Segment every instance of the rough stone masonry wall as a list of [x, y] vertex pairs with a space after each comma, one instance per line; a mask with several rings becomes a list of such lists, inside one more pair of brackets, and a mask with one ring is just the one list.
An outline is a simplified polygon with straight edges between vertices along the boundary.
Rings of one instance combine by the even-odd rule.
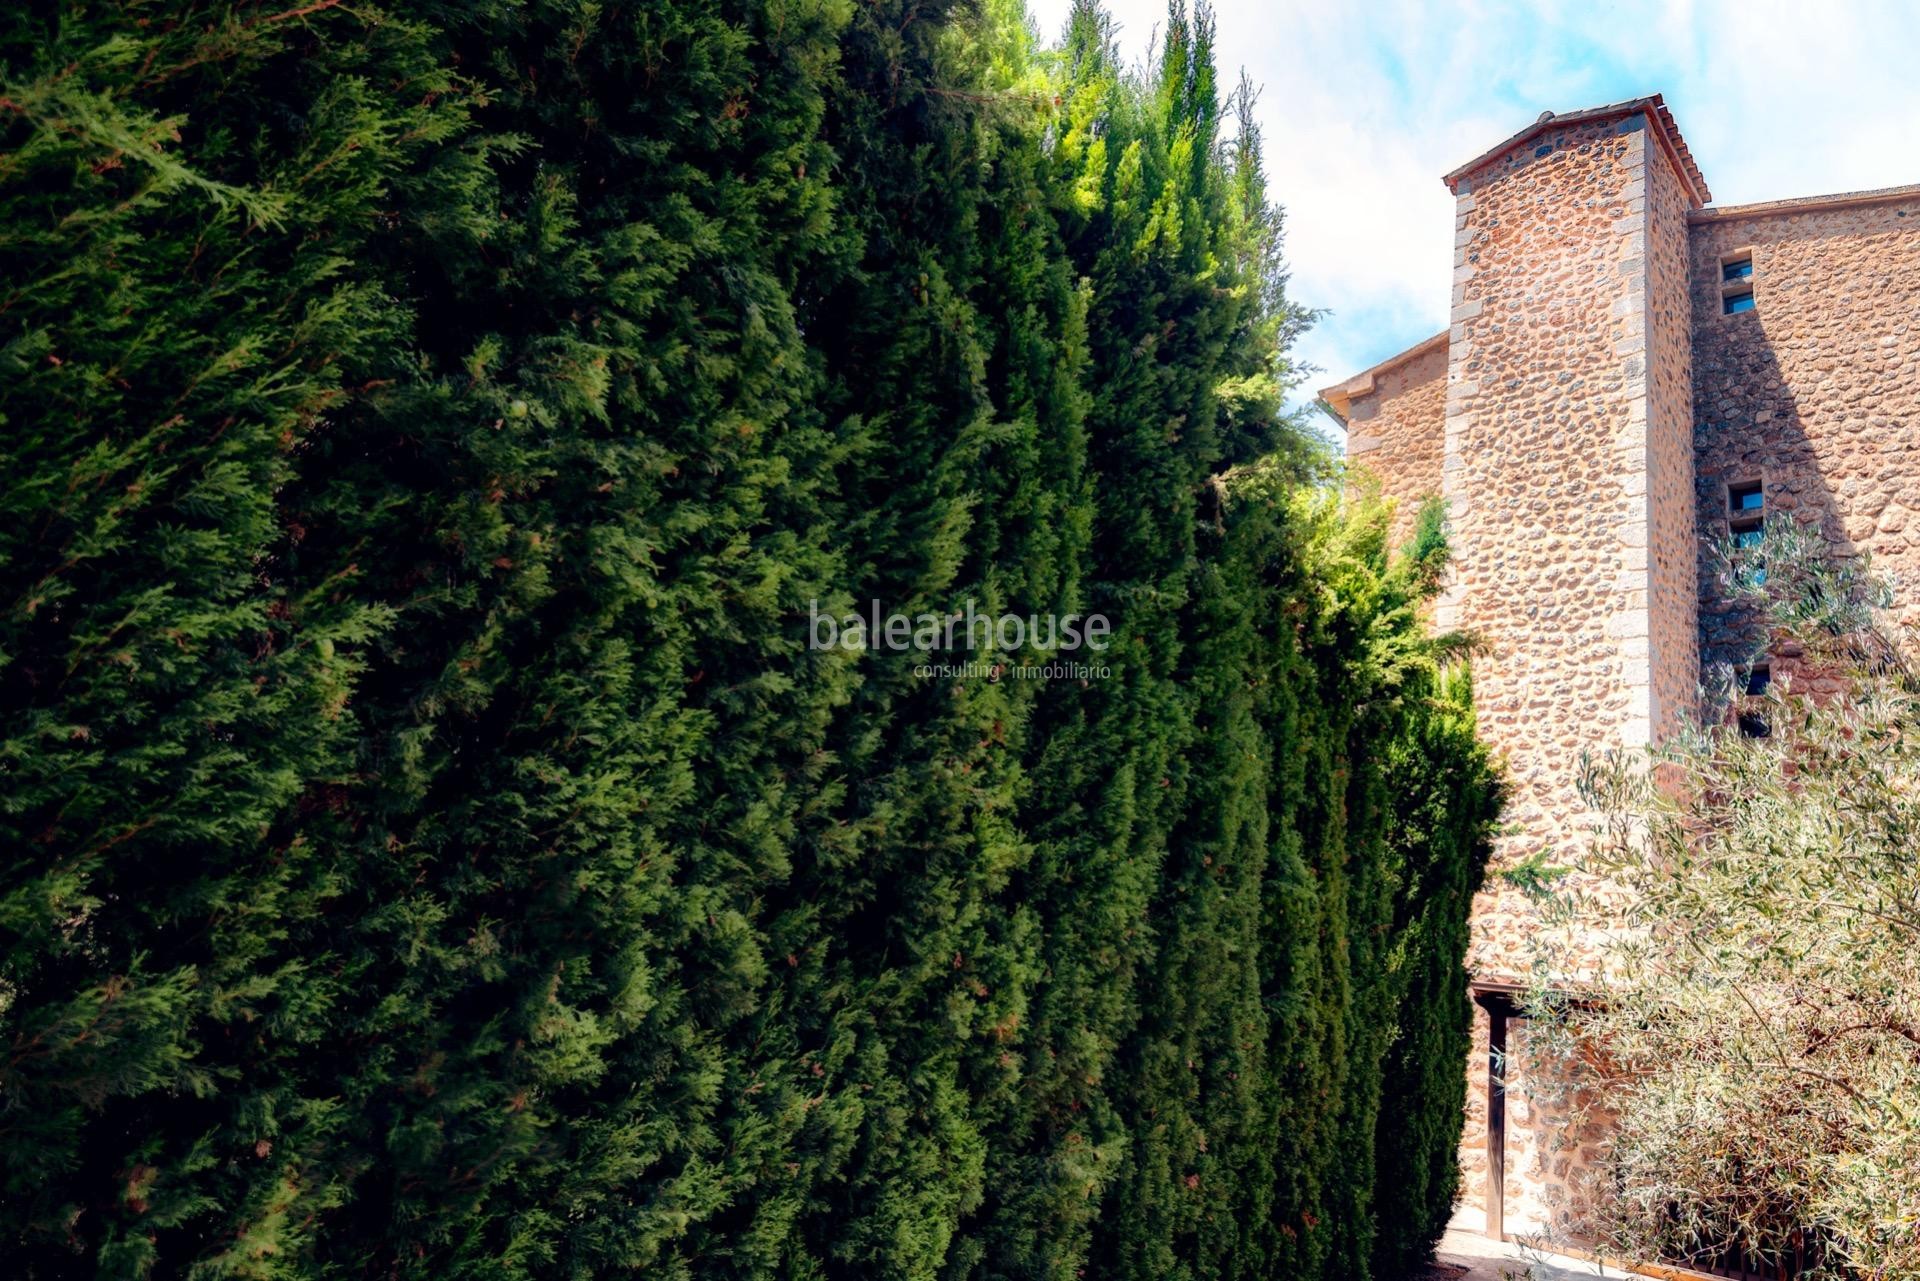
[[[1457, 193], [1455, 282], [1443, 472], [1454, 535], [1457, 573], [1435, 616], [1439, 627], [1477, 630], [1489, 644], [1475, 666], [1476, 701], [1483, 734], [1508, 756], [1512, 792], [1497, 866], [1539, 851], [1560, 863], [1588, 825], [1575, 783], [1580, 753], [1648, 742], [1683, 682], [1667, 669], [1683, 662], [1690, 689], [1694, 655], [1656, 652], [1680, 620], [1655, 610], [1656, 570], [1649, 543], [1692, 518], [1671, 485], [1653, 486], [1651, 470], [1677, 458], [1684, 467], [1687, 438], [1687, 347], [1679, 289], [1685, 244], [1684, 209], [1657, 171], [1668, 164], [1642, 115], [1552, 128], [1477, 170]], [[1568, 1226], [1579, 1162], [1553, 1152], [1551, 1136], [1517, 1136], [1507, 1160], [1507, 1214], [1512, 1230]], [[1526, 976], [1539, 919], [1527, 899], [1496, 878], [1477, 901], [1470, 967], [1479, 977]], [[1471, 1136], [1463, 1154], [1469, 1198], [1484, 1189], [1484, 1155]], [[1485, 1041], [1479, 1039], [1469, 1066], [1472, 1093], [1485, 1094]], [[1687, 575], [1691, 541], [1681, 529], [1683, 549], [1663, 572]]]
[[[1523, 1233], [1547, 1223], [1551, 1211], [1555, 1241], [1584, 1240], [1577, 1209], [1598, 1169], [1599, 1153], [1611, 1126], [1610, 1112], [1589, 1078], [1571, 1084], [1561, 1075], [1556, 1052], [1533, 1053], [1533, 1025], [1521, 1018], [1509, 1025], [1506, 1066], [1510, 1232]], [[1532, 1205], [1521, 1202], [1518, 1223], [1514, 1219], [1516, 1175], [1520, 1190], [1539, 1198]]]
[[[1451, 510], [1458, 574], [1434, 621], [1481, 631], [1493, 646], [1475, 665], [1481, 727], [1512, 765], [1514, 834], [1496, 856], [1501, 863], [1540, 849], [1561, 860], [1586, 826], [1571, 774], [1582, 747], [1629, 746], [1665, 735], [1696, 706], [1700, 664], [1743, 654], [1745, 636], [1717, 599], [1705, 540], [1724, 537], [1727, 484], [1763, 481], [1769, 514], [1818, 520], [1842, 550], [1865, 549], [1896, 576], [1905, 617], [1920, 624], [1920, 194], [1910, 193], [1699, 212], [1644, 118], [1633, 117], [1552, 129], [1475, 170], [1457, 198], [1454, 315], [1447, 341], [1350, 383], [1351, 452], [1403, 500], [1403, 522], [1437, 473]], [[1557, 1088], [1537, 1089], [1524, 1020], [1508, 1029], [1508, 1230], [1578, 1227], [1570, 1215], [1598, 1133], [1563, 1134]], [[1523, 899], [1495, 887], [1477, 901], [1471, 968], [1483, 979], [1525, 975], [1537, 922]], [[1477, 1008], [1463, 1155], [1465, 1202], [1479, 1204], [1485, 1187], [1486, 1016]], [[1743, 249], [1753, 251], [1756, 311], [1728, 316], [1721, 311], [1721, 260]], [[1446, 360], [1444, 407], [1434, 370]], [[1775, 674], [1794, 669], [1776, 654]]]
[[1699, 615], [1697, 603], [1697, 524], [1693, 476], [1694, 448], [1689, 231], [1687, 217], [1692, 202], [1672, 165], [1658, 162], [1647, 166], [1648, 263], [1647, 293], [1649, 556], [1650, 721], [1653, 741], [1664, 739], [1697, 714], [1699, 705]]
[[[1703, 656], [1709, 662], [1745, 657], [1745, 630], [1717, 598], [1708, 546], [1726, 535], [1727, 485], [1762, 481], [1770, 520], [1785, 516], [1818, 521], [1842, 550], [1869, 550], [1877, 566], [1894, 574], [1902, 613], [1920, 623], [1920, 291], [1920, 196], [1903, 199], [1808, 208], [1786, 201], [1761, 214], [1696, 214], [1691, 233], [1694, 404]], [[1755, 310], [1726, 316], [1721, 305], [1722, 258], [1748, 248], [1753, 253]], [[1776, 678], [1793, 666], [1774, 655]]]
[[1351, 393], [1347, 418], [1347, 458], [1377, 478], [1384, 495], [1398, 501], [1392, 529], [1395, 542], [1406, 538], [1422, 500], [1440, 493], [1448, 357], [1446, 341], [1424, 343], [1403, 360], [1373, 373], [1370, 389]]

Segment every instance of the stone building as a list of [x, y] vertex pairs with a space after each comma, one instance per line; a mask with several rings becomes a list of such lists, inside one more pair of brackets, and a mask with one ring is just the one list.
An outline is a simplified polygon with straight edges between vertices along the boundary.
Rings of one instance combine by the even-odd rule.
[[[1574, 785], [1581, 752], [1654, 743], [1698, 712], [1705, 665], [1736, 657], [1713, 596], [1710, 544], [1774, 518], [1817, 520], [1841, 550], [1866, 549], [1899, 581], [1920, 582], [1920, 186], [1718, 207], [1660, 96], [1541, 118], [1444, 178], [1456, 199], [1451, 324], [1447, 330], [1321, 393], [1346, 426], [1349, 459], [1373, 471], [1405, 515], [1427, 494], [1447, 499], [1457, 566], [1434, 623], [1478, 632], [1489, 645], [1474, 667], [1482, 733], [1506, 756], [1512, 791], [1498, 862], [1567, 846], [1589, 827]], [[1492, 877], [1477, 901], [1470, 963], [1477, 1008], [1463, 1179], [1465, 1206], [1484, 1208], [1490, 1234], [1564, 1228], [1593, 1136], [1565, 1134], [1526, 1089], [1525, 1012], [1511, 1001], [1525, 978], [1536, 920], [1522, 895]], [[1504, 1046], [1505, 1082], [1489, 1080], [1489, 1053]], [[1764, 663], [1740, 678], [1766, 679]]]

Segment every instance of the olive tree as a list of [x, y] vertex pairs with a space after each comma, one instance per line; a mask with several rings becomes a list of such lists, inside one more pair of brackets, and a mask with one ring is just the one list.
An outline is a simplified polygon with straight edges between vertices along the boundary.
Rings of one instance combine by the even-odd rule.
[[[1548, 879], [1551, 927], [1540, 935], [1534, 1007], [1536, 1044], [1611, 1114], [1584, 1197], [1585, 1232], [1607, 1252], [1623, 1259], [1700, 1260], [1740, 1255], [1768, 1266], [1798, 1253], [1818, 1277], [1920, 1278], [1920, 686], [1913, 663], [1916, 630], [1893, 614], [1891, 585], [1860, 555], [1842, 554], [1815, 525], [1784, 519], [1756, 547], [1720, 549], [1719, 592], [1751, 643], [1709, 677], [1701, 721], [1654, 751], [1588, 759], [1581, 782], [1596, 828], [1572, 860], [1582, 875]], [[1566, 984], [1570, 947], [1598, 940], [1599, 963], [1583, 985]]]

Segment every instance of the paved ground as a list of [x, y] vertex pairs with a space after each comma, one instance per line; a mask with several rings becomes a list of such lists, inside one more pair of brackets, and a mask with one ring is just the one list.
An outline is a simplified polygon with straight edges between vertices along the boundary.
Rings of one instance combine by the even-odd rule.
[[1483, 1235], [1472, 1211], [1458, 1215], [1438, 1246], [1437, 1259], [1441, 1267], [1433, 1271], [1430, 1281], [1592, 1281], [1596, 1278], [1639, 1278], [1641, 1274], [1627, 1273], [1615, 1267], [1544, 1253], [1511, 1243], [1494, 1242]]

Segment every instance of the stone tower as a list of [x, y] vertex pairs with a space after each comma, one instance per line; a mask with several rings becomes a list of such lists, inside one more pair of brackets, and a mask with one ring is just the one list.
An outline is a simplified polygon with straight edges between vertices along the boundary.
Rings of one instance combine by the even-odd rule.
[[[1436, 492], [1448, 500], [1456, 571], [1433, 621], [1483, 638], [1474, 673], [1480, 728], [1506, 758], [1512, 795], [1496, 867], [1538, 852], [1560, 862], [1591, 825], [1576, 788], [1582, 753], [1655, 744], [1698, 712], [1703, 660], [1729, 650], [1704, 545], [1784, 512], [1821, 522], [1838, 549], [1870, 549], [1881, 566], [1920, 582], [1920, 244], [1920, 186], [1717, 209], [1667, 109], [1657, 96], [1541, 118], [1444, 179], [1456, 198], [1451, 323], [1447, 330], [1321, 394], [1348, 427], [1347, 454], [1404, 504]], [[1496, 875], [1476, 901], [1469, 963], [1478, 1008], [1463, 1159], [1465, 1199], [1495, 1235], [1564, 1226], [1595, 1136], [1569, 1133], [1528, 1094], [1525, 1009], [1516, 1001], [1534, 958], [1538, 922], [1526, 898]], [[1594, 976], [1577, 941], [1560, 959], [1572, 981]]]
[[1551, 837], [1572, 758], [1583, 747], [1645, 744], [1673, 724], [1698, 684], [1686, 212], [1705, 203], [1705, 188], [1658, 104], [1632, 103], [1541, 121], [1446, 179], [1456, 195], [1455, 252], [1441, 491], [1448, 501], [1461, 569], [1435, 620], [1443, 627], [1482, 630], [1495, 646], [1477, 685], [1482, 718], [1518, 757], [1511, 819]]
[[[1456, 197], [1455, 252], [1441, 492], [1448, 499], [1459, 569], [1435, 617], [1440, 628], [1480, 633], [1490, 648], [1476, 663], [1476, 700], [1485, 732], [1508, 753], [1510, 854], [1560, 850], [1584, 825], [1576, 785], [1582, 752], [1645, 746], [1677, 725], [1698, 685], [1686, 214], [1708, 196], [1663, 107], [1644, 101], [1542, 120], [1446, 178]], [[1497, 881], [1479, 905], [1470, 966], [1485, 994], [1524, 980], [1532, 907], [1518, 891]], [[1571, 1200], [1569, 1156], [1541, 1151], [1531, 1163], [1542, 1171], [1541, 1210]], [[1570, 1141], [1518, 1128], [1514, 1150]], [[1511, 1087], [1524, 1062], [1516, 1026], [1504, 1076]], [[1482, 996], [1490, 1020], [1508, 1013]]]

